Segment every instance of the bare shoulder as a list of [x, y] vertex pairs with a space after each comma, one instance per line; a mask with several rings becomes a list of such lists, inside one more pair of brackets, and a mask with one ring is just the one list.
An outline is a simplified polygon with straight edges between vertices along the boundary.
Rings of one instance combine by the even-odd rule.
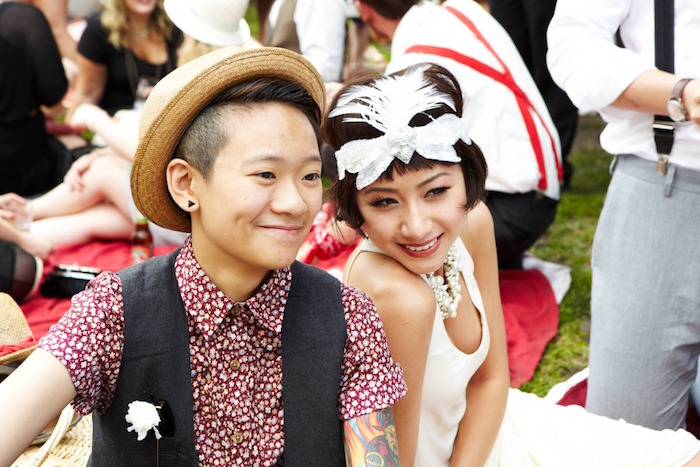
[[433, 320], [435, 308], [435, 299], [432, 291], [425, 281], [419, 276], [407, 270], [392, 258], [379, 253], [364, 251], [357, 256], [347, 276], [348, 284], [365, 292], [374, 303], [385, 326], [389, 322], [399, 322], [407, 324], [412, 321], [418, 324]]
[[488, 208], [483, 202], [479, 202], [467, 215], [467, 221], [463, 230], [460, 236], [467, 249], [474, 260], [479, 257], [484, 253], [492, 249], [495, 251], [495, 236], [494, 232], [493, 219]]
[[471, 244], [477, 244], [492, 237], [494, 233], [493, 219], [488, 208], [485, 203], [479, 202], [467, 215], [467, 220], [465, 228], [462, 234], [462, 239], [467, 247]]

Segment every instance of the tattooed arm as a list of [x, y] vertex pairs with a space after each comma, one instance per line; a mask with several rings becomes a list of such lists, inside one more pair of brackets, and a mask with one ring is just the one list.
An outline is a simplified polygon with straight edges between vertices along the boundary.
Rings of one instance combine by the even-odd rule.
[[398, 449], [392, 407], [381, 410], [344, 421], [344, 440], [346, 465], [354, 467], [366, 467], [380, 465], [388, 467], [399, 467]]

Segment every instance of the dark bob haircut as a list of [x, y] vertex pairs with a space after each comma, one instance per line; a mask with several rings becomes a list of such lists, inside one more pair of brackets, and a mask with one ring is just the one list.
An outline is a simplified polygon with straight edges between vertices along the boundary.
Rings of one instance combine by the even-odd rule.
[[[425, 78], [440, 91], [450, 96], [455, 105], [456, 111], [444, 104], [437, 108], [417, 113], [408, 124], [413, 127], [424, 126], [444, 114], [453, 114], [462, 117], [463, 101], [461, 89], [454, 75], [443, 67], [433, 64], [419, 64], [395, 73], [389, 76], [398, 76], [413, 70], [417, 67], [426, 68], [423, 73]], [[466, 210], [473, 208], [483, 196], [487, 169], [486, 161], [479, 147], [473, 141], [470, 145], [459, 139], [453, 147], [461, 160], [460, 164], [463, 172], [467, 194]], [[334, 204], [336, 218], [345, 222], [354, 229], [359, 230], [364, 221], [357, 203], [356, 174], [346, 173], [343, 180], [336, 180], [331, 188], [331, 200]], [[336, 151], [347, 142], [356, 140], [376, 138], [382, 136], [382, 132], [363, 122], [348, 122], [343, 119], [354, 115], [350, 114], [343, 117], [325, 118], [322, 128], [322, 137]], [[452, 165], [455, 163], [438, 161], [425, 158], [415, 151], [410, 162], [406, 164], [396, 158], [379, 179], [390, 180], [405, 173], [438, 166]], [[335, 108], [339, 97], [352, 85], [364, 85], [372, 83], [381, 77], [365, 78], [349, 83], [337, 94], [330, 107], [329, 111]]]

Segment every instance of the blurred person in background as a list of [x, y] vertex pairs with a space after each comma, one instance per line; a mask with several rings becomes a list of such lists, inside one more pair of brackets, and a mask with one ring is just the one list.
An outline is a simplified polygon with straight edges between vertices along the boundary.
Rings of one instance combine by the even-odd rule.
[[259, 42], [251, 36], [250, 28], [245, 18], [249, 5], [249, 0], [206, 0], [195, 2], [184, 0], [165, 0], [164, 5], [165, 10], [171, 20], [184, 34], [183, 41], [177, 52], [177, 62], [179, 66], [197, 57], [223, 46], [236, 46], [246, 49], [260, 46]]
[[269, 7], [269, 11], [263, 20], [265, 25], [261, 42], [265, 45], [285, 48], [301, 54], [315, 66], [325, 82], [337, 82], [342, 79], [345, 54], [347, 27], [347, 18], [345, 13], [344, 0], [274, 0]]
[[546, 31], [555, 9], [556, 0], [489, 0], [489, 10], [492, 15], [504, 28], [509, 34], [528, 68], [547, 106], [560, 138], [563, 167], [563, 186], [568, 189], [573, 173], [573, 167], [568, 159], [576, 133], [578, 122], [578, 110], [564, 91], [555, 84], [546, 65]]
[[[700, 243], [697, 238], [700, 227], [700, 62], [697, 48], [700, 41], [700, 3], [693, 0], [657, 3], [663, 10], [655, 13], [654, 2], [639, 0], [559, 0], [548, 30], [547, 63], [555, 81], [581, 110], [598, 110], [606, 125], [600, 137], [601, 148], [615, 156], [614, 169], [594, 238], [591, 262], [592, 277], [589, 370], [586, 407], [592, 412], [659, 429], [685, 427], [690, 388], [696, 376], [700, 351]], [[671, 40], [661, 47], [667, 54], [656, 52], [664, 33], [670, 33]], [[670, 18], [671, 26], [662, 22], [655, 28], [655, 18]], [[667, 59], [671, 67], [656, 65], [659, 58]], [[615, 43], [617, 31], [624, 47]]]
[[32, 196], [46, 191], [56, 185], [62, 176], [58, 171], [59, 156], [64, 148], [62, 144], [48, 136], [45, 127], [45, 112], [49, 113], [59, 111], [61, 102], [68, 88], [68, 84], [57, 47], [48, 22], [40, 10], [31, 5], [13, 2], [0, 3], [0, 87], [3, 91], [0, 95], [0, 193], [15, 192], [23, 196]]
[[69, 83], [73, 83], [77, 75], [77, 42], [68, 30], [68, 6], [69, 0], [29, 0], [26, 2], [32, 4], [42, 11], [48, 22], [62, 58], [63, 64]]
[[[34, 237], [56, 244], [81, 243], [96, 239], [130, 239], [135, 220], [139, 215], [133, 202], [128, 182], [129, 173], [138, 142], [138, 125], [141, 109], [120, 110], [113, 116], [96, 105], [86, 103], [78, 107], [72, 118], [74, 125], [88, 129], [103, 140], [106, 146], [81, 157], [74, 163], [65, 181], [44, 195], [32, 200], [22, 207], [33, 219], [30, 230]], [[184, 0], [165, 0], [164, 7], [174, 23], [186, 35], [178, 52], [178, 63], [181, 64], [222, 46], [238, 46], [244, 49], [255, 47], [258, 43], [251, 38], [249, 28], [244, 18], [249, 0], [202, 0], [194, 3]], [[186, 236], [154, 224], [150, 226], [156, 245], [167, 244], [180, 245]]]
[[68, 115], [68, 123], [70, 123], [73, 112], [82, 103], [96, 104], [111, 115], [122, 109], [130, 109], [139, 104], [146, 98], [151, 87], [176, 67], [176, 53], [182, 37], [180, 31], [174, 27], [163, 8], [163, 0], [140, 1], [136, 0], [104, 0], [101, 11], [88, 18], [86, 27], [78, 45], [78, 60], [79, 72]]

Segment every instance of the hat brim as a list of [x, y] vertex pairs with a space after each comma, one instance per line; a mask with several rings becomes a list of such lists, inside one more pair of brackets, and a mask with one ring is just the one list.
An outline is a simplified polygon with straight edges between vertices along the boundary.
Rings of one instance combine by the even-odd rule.
[[317, 70], [299, 54], [282, 48], [263, 47], [241, 51], [238, 46], [219, 49], [191, 61], [177, 68], [167, 75], [154, 87], [143, 107], [139, 129], [139, 143], [135, 154], [130, 177], [131, 193], [137, 209], [152, 222], [167, 229], [185, 232], [191, 231], [190, 215], [174, 203], [169, 193], [166, 181], [166, 168], [182, 135], [200, 112], [220, 93], [238, 83], [259, 78], [275, 78], [300, 84], [306, 89], [323, 113], [325, 101], [325, 90], [323, 82]]
[[241, 46], [247, 43], [251, 37], [249, 25], [244, 18], [240, 19], [236, 30], [226, 30], [218, 29], [213, 25], [208, 24], [194, 14], [191, 10], [186, 7], [191, 0], [179, 2], [165, 2], [164, 6], [167, 14], [173, 23], [184, 33], [197, 40], [206, 44], [219, 47], [236, 45]]
[[4, 365], [12, 362], [24, 360], [35, 348], [36, 341], [20, 307], [10, 295], [5, 293], [0, 293], [0, 347], [6, 347], [14, 350], [0, 355], [0, 365]]

